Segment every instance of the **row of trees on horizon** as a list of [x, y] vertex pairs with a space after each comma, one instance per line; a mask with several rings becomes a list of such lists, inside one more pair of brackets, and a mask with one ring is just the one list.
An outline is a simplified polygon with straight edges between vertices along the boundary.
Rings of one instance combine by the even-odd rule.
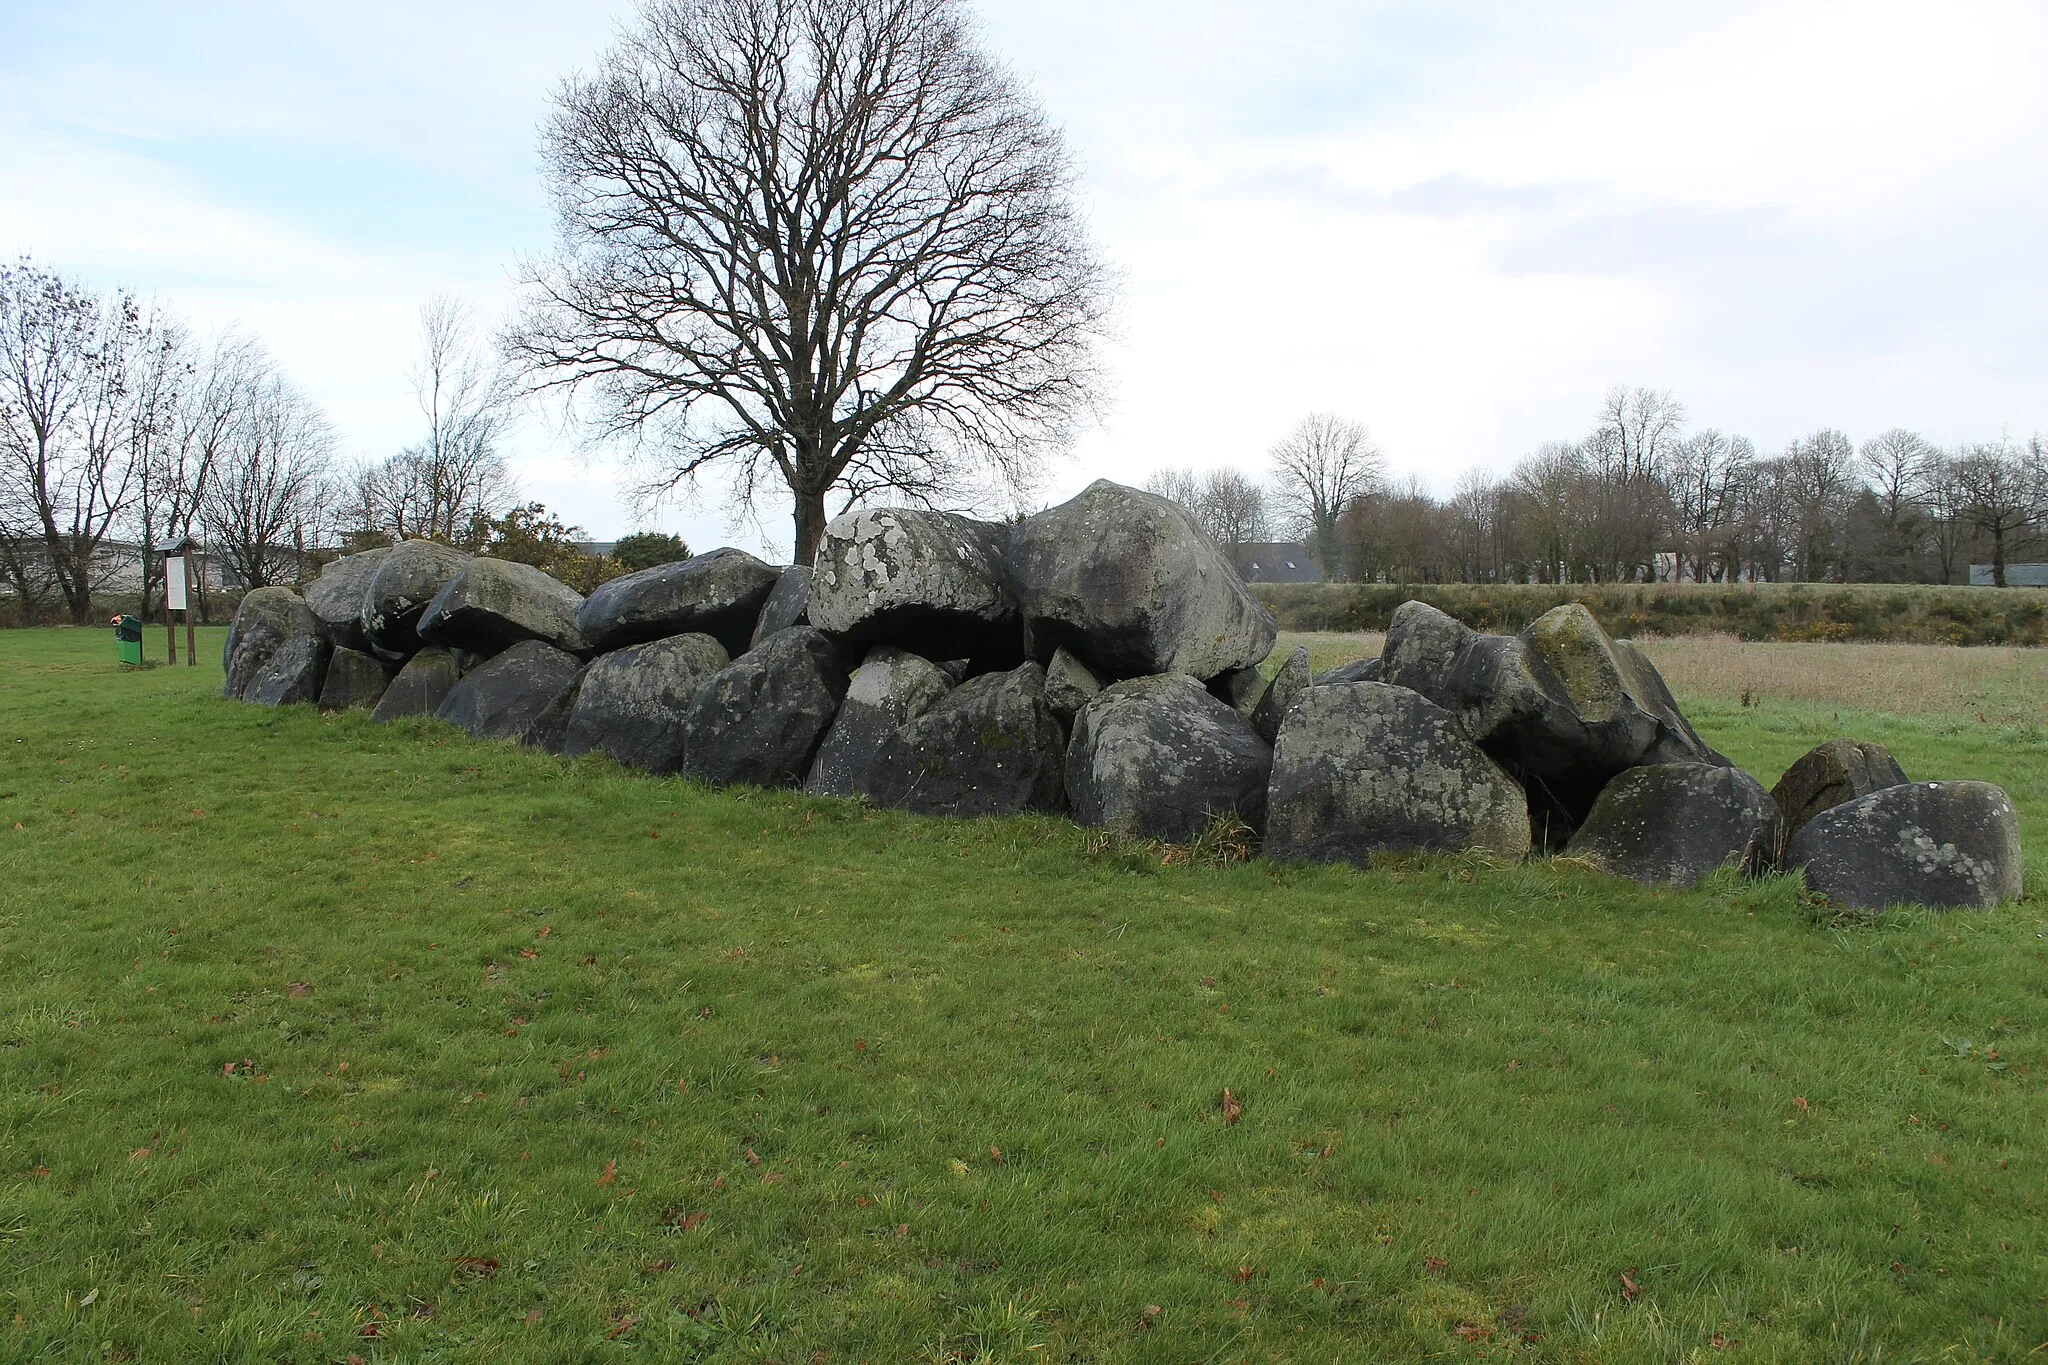
[[2007, 563], [2041, 547], [2048, 531], [2048, 436], [1980, 442], [1944, 449], [1908, 429], [1890, 428], [1857, 444], [1843, 431], [1825, 426], [1768, 456], [1746, 438], [1711, 427], [1689, 429], [1685, 406], [1666, 391], [1620, 387], [1610, 390], [1586, 436], [1544, 443], [1502, 475], [1468, 470], [1448, 497], [1434, 496], [1418, 477], [1394, 478], [1363, 424], [1330, 414], [1312, 414], [1269, 452], [1265, 470], [1173, 468], [1156, 472], [1146, 486], [1188, 507], [1216, 541], [1228, 549], [1279, 538], [1302, 541], [1330, 581], [1395, 582], [1847, 581], [1962, 583], [1972, 563], [1989, 563], [2002, 587]]

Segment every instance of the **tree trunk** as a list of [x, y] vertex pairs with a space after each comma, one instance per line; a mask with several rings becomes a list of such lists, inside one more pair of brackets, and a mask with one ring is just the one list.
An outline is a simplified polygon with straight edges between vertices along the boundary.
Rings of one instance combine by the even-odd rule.
[[1993, 532], [1993, 578], [1994, 586], [2001, 589], [2007, 586], [2005, 566], [2005, 556], [2004, 533], [2002, 528], [1995, 528]]
[[814, 559], [827, 522], [824, 505], [824, 490], [794, 490], [794, 546], [792, 564], [809, 566]]

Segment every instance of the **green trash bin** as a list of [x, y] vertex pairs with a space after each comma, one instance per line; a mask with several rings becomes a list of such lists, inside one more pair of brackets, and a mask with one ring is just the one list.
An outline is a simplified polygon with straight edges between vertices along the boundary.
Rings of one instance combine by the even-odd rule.
[[143, 620], [132, 615], [123, 614], [114, 618], [113, 622], [117, 643], [118, 660], [121, 664], [139, 667], [143, 664]]

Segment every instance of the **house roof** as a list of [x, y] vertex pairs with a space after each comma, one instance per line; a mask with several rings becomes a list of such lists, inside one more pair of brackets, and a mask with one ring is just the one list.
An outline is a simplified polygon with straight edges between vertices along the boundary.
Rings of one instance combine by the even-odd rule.
[[1292, 542], [1270, 542], [1266, 543], [1247, 543], [1236, 548], [1235, 557], [1240, 573], [1249, 582], [1290, 583], [1318, 583], [1324, 581], [1320, 566], [1303, 544]]

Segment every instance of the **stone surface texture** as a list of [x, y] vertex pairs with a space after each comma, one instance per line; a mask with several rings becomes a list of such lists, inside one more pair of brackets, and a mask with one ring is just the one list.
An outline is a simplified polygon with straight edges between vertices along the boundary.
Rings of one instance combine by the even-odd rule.
[[1904, 784], [1909, 780], [1891, 752], [1882, 745], [1838, 737], [1816, 746], [1791, 765], [1771, 792], [1785, 819], [1789, 836], [1823, 811], [1887, 787]]
[[1409, 689], [1367, 682], [1312, 687], [1281, 723], [1274, 749], [1267, 810], [1266, 851], [1274, 858], [1349, 862], [1364, 866], [1378, 853], [1475, 851], [1513, 860], [1530, 851], [1530, 829], [1525, 792], [1496, 762], [1465, 737], [1452, 714]]
[[1033, 661], [1012, 670], [974, 676], [896, 732], [874, 770], [872, 796], [876, 803], [934, 815], [970, 816], [1059, 811], [1064, 805], [1062, 774], [1067, 734], [1044, 697], [1044, 668]]
[[1251, 715], [1252, 729], [1270, 745], [1277, 737], [1278, 730], [1287, 712], [1304, 697], [1312, 685], [1308, 650], [1298, 646], [1283, 664], [1264, 691]]
[[624, 765], [656, 773], [670, 773], [682, 769], [685, 739], [685, 715], [700, 685], [732, 662], [725, 648], [713, 636], [687, 633], [624, 648], [599, 657], [587, 667], [566, 721], [561, 751], [568, 758], [598, 750]]
[[922, 715], [951, 689], [951, 680], [934, 663], [907, 651], [887, 645], [873, 647], [851, 677], [845, 697], [812, 764], [805, 788], [814, 794], [847, 797], [867, 797], [873, 793], [874, 771], [899, 727]]
[[361, 608], [360, 622], [369, 651], [397, 663], [410, 657], [424, 646], [417, 629], [421, 616], [444, 587], [463, 570], [471, 557], [435, 541], [409, 539], [381, 556], [369, 578]]
[[814, 627], [795, 627], [777, 633], [699, 685], [685, 714], [684, 774], [715, 786], [793, 787], [801, 784], [845, 694], [848, 680], [835, 642]]
[[1942, 908], [1990, 908], [2023, 894], [2022, 852], [2016, 811], [2006, 791], [1988, 782], [1912, 782], [1886, 787], [1820, 812], [1794, 835], [1788, 848], [1787, 865], [1800, 869], [1808, 889], [1845, 908], [1879, 910], [1896, 904]]
[[1067, 647], [1105, 681], [1172, 672], [1208, 679], [1262, 662], [1270, 652], [1277, 632], [1272, 614], [1253, 597], [1227, 556], [1204, 534], [1185, 510], [1159, 496], [1100, 480], [1068, 502], [1026, 519], [1011, 529], [1008, 563], [1034, 657], [1049, 658], [1056, 647]]
[[1127, 836], [1177, 843], [1191, 843], [1217, 818], [1234, 818], [1256, 830], [1263, 825], [1273, 751], [1244, 716], [1185, 674], [1165, 674], [1120, 682], [1103, 689], [1076, 715], [1064, 765], [1065, 786], [1075, 820]]
[[341, 557], [324, 566], [316, 578], [304, 587], [303, 596], [310, 610], [323, 622], [337, 647], [367, 652], [371, 646], [362, 622], [364, 604], [377, 568], [390, 553], [388, 546]]
[[575, 621], [584, 597], [535, 566], [480, 555], [472, 559], [433, 599], [418, 621], [417, 632], [427, 642], [478, 653], [495, 654], [523, 640], [537, 639], [569, 652], [587, 652], [588, 646]]
[[392, 679], [373, 709], [372, 721], [383, 723], [405, 718], [434, 715], [462, 677], [456, 661], [448, 650], [437, 647], [426, 647], [413, 656]]
[[[324, 637], [322, 625], [295, 591], [282, 587], [264, 587], [246, 593], [227, 632], [223, 648], [223, 697], [234, 700], [258, 700], [247, 695], [253, 681], [293, 637]], [[317, 694], [320, 679], [316, 676], [311, 683], [312, 694]], [[287, 660], [287, 667], [302, 666], [303, 649], [294, 657], [302, 660], [300, 665]]]
[[812, 568], [808, 565], [791, 565], [782, 569], [773, 588], [763, 604], [751, 640], [751, 647], [757, 647], [768, 636], [793, 626], [809, 624], [808, 608], [811, 588]]
[[336, 648], [331, 653], [318, 697], [319, 708], [324, 711], [373, 708], [382, 697], [392, 676], [384, 664], [368, 653], [350, 648]]
[[1626, 770], [1609, 782], [1567, 845], [1566, 853], [1612, 875], [1647, 884], [1689, 889], [1720, 868], [1731, 867], [1751, 876], [1776, 868], [1782, 856], [1785, 827], [1776, 803], [1755, 779], [1740, 769], [1693, 763], [1649, 765]]
[[723, 547], [680, 562], [661, 565], [623, 576], [598, 586], [577, 610], [577, 626], [592, 649], [602, 652], [686, 633], [710, 634], [735, 656], [748, 650], [764, 605], [780, 578], [776, 569], [743, 550]]
[[849, 512], [829, 522], [819, 546], [811, 579], [808, 615], [812, 625], [855, 642], [890, 641], [934, 660], [994, 654], [1015, 658], [1020, 652], [1017, 606], [1004, 566], [1006, 528], [949, 513], [897, 509]]
[[536, 639], [518, 643], [464, 675], [448, 693], [435, 715], [480, 739], [523, 740], [528, 727], [578, 681], [583, 665], [575, 656]]

